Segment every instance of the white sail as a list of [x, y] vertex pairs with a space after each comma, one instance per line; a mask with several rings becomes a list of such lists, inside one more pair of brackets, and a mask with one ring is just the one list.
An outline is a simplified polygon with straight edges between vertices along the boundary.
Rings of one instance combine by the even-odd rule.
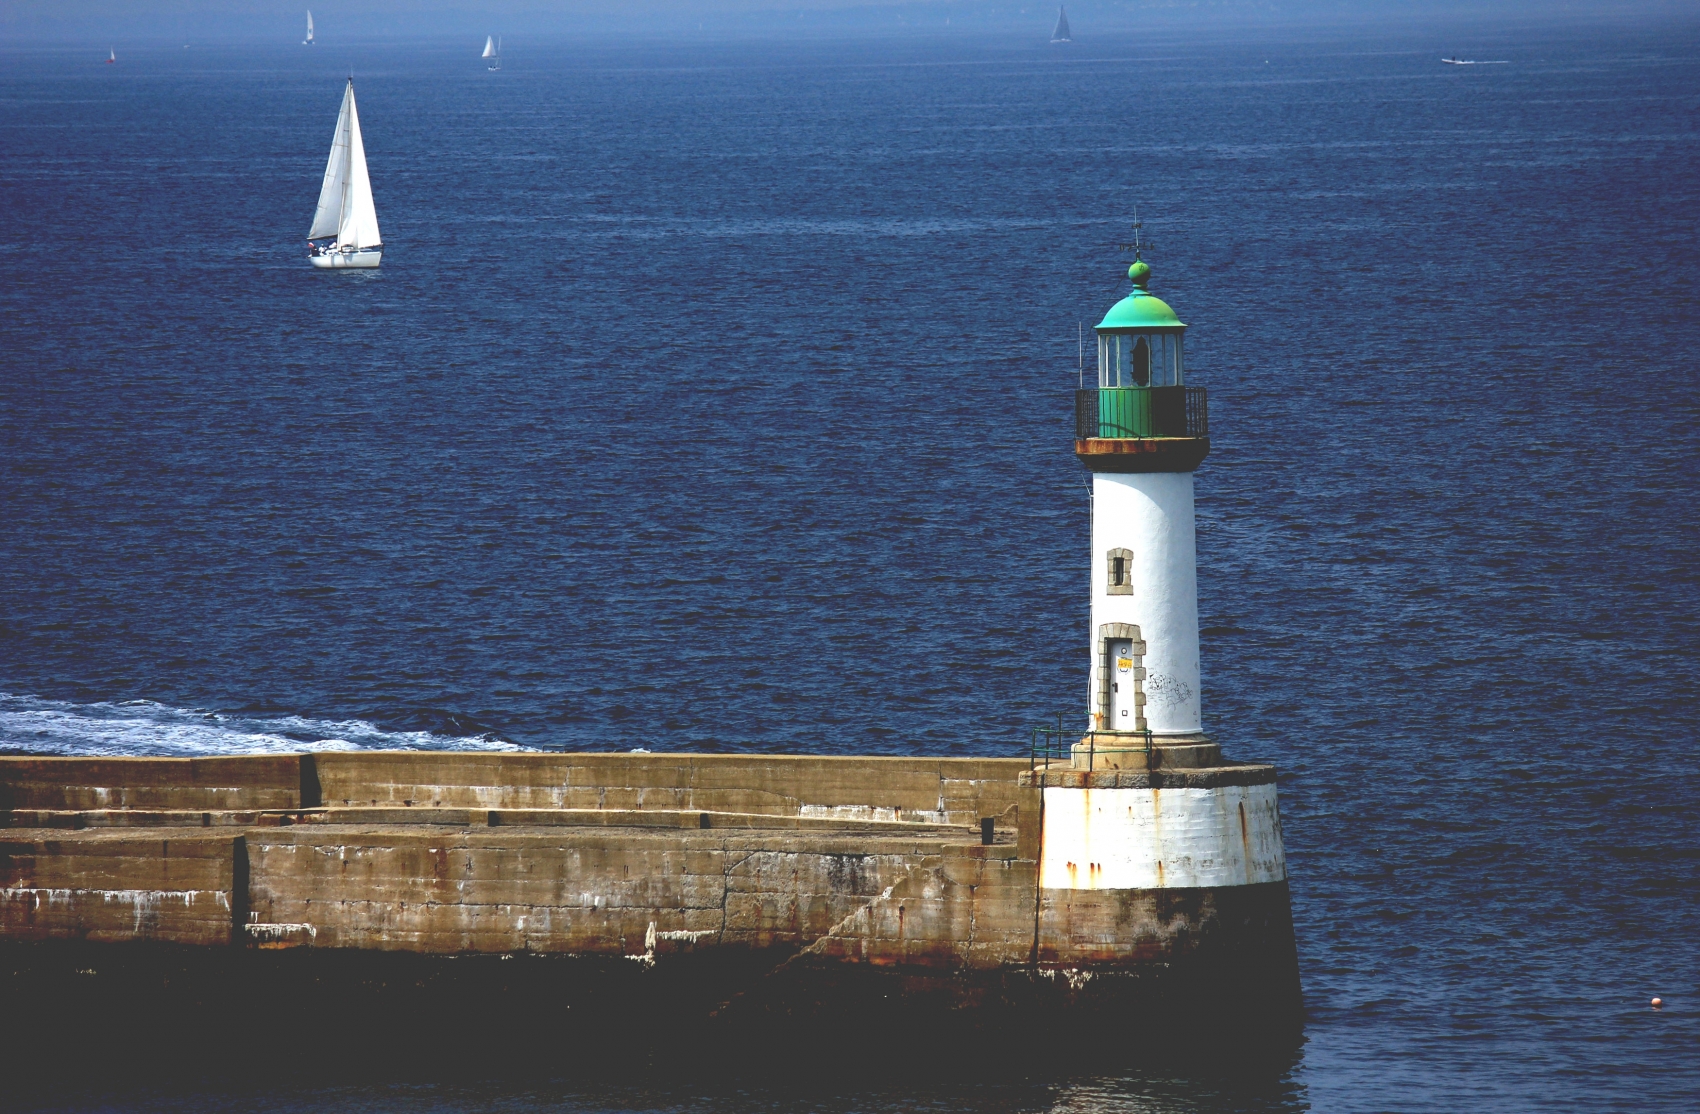
[[312, 242], [334, 237], [333, 244], [314, 243], [309, 246], [309, 260], [316, 269], [369, 269], [379, 267], [382, 245], [368, 173], [352, 80], [348, 80], [314, 218], [307, 237]]
[[337, 239], [340, 246], [362, 249], [382, 245], [354, 97], [353, 84], [349, 81], [345, 103], [348, 119], [348, 187]]
[[349, 181], [349, 141], [353, 102], [352, 82], [350, 82], [340, 112], [314, 218], [307, 238], [311, 240], [337, 235], [340, 230]]
[[1051, 42], [1056, 43], [1071, 42], [1070, 31], [1065, 9], [1059, 5], [1059, 16], [1052, 35]]
[[490, 58], [495, 57], [497, 53], [493, 36], [487, 36], [486, 44], [482, 53], [481, 57], [486, 58]]
[[304, 41], [305, 44], [311, 44], [314, 40], [314, 27], [312, 15], [310, 9], [307, 12], [307, 22], [306, 35]]
[[369, 180], [352, 81], [346, 88], [313, 222], [307, 239], [318, 239], [334, 236], [338, 247], [368, 248], [382, 244]]

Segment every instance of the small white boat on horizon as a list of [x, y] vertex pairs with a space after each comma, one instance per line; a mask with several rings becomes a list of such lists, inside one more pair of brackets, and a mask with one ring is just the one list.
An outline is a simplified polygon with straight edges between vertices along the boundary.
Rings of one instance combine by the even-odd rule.
[[487, 69], [493, 72], [501, 70], [501, 43], [499, 37], [488, 36], [481, 58], [492, 60]]
[[322, 269], [370, 269], [379, 267], [383, 247], [375, 210], [356, 106], [352, 77], [348, 80], [314, 218], [308, 236], [310, 263]]
[[107, 60], [107, 64], [115, 64], [116, 60], [115, 53], [115, 48], [109, 48], [109, 57]]
[[1059, 15], [1050, 40], [1051, 43], [1072, 43], [1071, 34], [1064, 7], [1059, 6]]
[[305, 37], [303, 41], [303, 45], [314, 45], [314, 26], [311, 10], [306, 11], [307, 24]]

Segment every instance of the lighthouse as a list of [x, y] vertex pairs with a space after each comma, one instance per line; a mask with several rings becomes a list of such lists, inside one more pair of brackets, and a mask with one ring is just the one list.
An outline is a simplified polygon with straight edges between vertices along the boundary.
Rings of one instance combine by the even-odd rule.
[[1206, 390], [1188, 381], [1184, 324], [1169, 305], [1151, 293], [1152, 268], [1138, 256], [1127, 272], [1132, 287], [1098, 322], [1096, 381], [1076, 390], [1073, 449], [1091, 481], [1089, 658], [1084, 731], [1041, 729], [1026, 784], [1041, 791], [1036, 963], [1067, 971], [1089, 960], [1098, 976], [1121, 971], [1132, 999], [1165, 1011], [1230, 1000], [1265, 1021], [1286, 1025], [1299, 1015], [1299, 981], [1274, 766], [1230, 760], [1204, 731], [1197, 597], [1194, 476], [1210, 449]]
[[1091, 475], [1091, 666], [1087, 698], [1091, 764], [1124, 765], [1133, 750], [1143, 755], [1152, 744], [1203, 743], [1198, 628], [1193, 473], [1209, 451], [1206, 390], [1186, 384], [1184, 325], [1167, 303], [1148, 292], [1151, 266], [1139, 259], [1127, 271], [1133, 287], [1097, 324], [1097, 383], [1077, 392], [1075, 452]]

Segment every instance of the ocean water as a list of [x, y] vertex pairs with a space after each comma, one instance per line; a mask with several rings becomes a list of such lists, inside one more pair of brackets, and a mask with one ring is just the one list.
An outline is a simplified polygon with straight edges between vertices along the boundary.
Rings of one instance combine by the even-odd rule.
[[[1211, 389], [1213, 452], [1197, 476], [1207, 726], [1232, 755], [1277, 762], [1309, 1020], [1302, 1048], [1250, 1066], [1234, 1057], [984, 1065], [696, 1076], [655, 1066], [648, 1079], [376, 1080], [257, 1091], [201, 1081], [31, 1097], [32, 1106], [123, 1110], [696, 1111], [1692, 1110], [1700, 1106], [1699, 498], [1695, 494], [1700, 342], [1700, 23], [1641, 27], [1473, 29], [1468, 54], [1504, 66], [1441, 66], [1460, 43], [1389, 31], [1082, 37], [1073, 47], [982, 36], [732, 43], [508, 43], [503, 73], [486, 73], [471, 43], [160, 48], [0, 51], [0, 741], [9, 754], [198, 754], [361, 746], [1017, 754], [1030, 725], [1081, 704], [1086, 676], [1087, 490], [1069, 446], [1078, 331], [1122, 295], [1133, 206], [1145, 219], [1154, 289], [1189, 323], [1190, 380]], [[378, 273], [315, 273], [302, 251], [345, 75], [353, 69], [386, 252]]]

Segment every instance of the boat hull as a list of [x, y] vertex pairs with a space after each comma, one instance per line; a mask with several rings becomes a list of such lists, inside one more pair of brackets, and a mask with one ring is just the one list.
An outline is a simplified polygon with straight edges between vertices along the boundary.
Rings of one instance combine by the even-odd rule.
[[308, 256], [314, 268], [325, 269], [374, 269], [380, 266], [382, 250], [363, 250], [350, 252], [336, 251]]

